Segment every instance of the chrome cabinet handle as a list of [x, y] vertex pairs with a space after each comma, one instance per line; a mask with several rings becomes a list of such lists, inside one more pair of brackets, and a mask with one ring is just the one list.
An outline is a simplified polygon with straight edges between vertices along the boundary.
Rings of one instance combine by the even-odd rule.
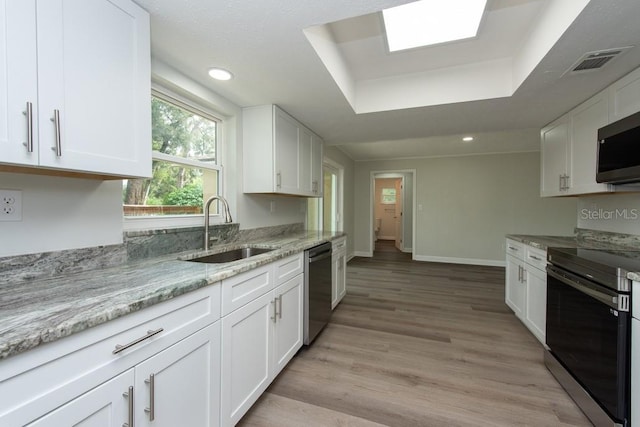
[[518, 266], [518, 281], [521, 282], [521, 276], [522, 278], [521, 274], [522, 268], [519, 264]]
[[279, 308], [278, 317], [280, 320], [282, 317], [282, 295], [281, 295], [277, 297], [277, 299], [279, 304]]
[[282, 176], [281, 172], [278, 172], [276, 176], [276, 184], [278, 188], [280, 188], [282, 183]]
[[50, 119], [54, 124], [55, 128], [55, 147], [52, 147], [52, 150], [56, 152], [56, 157], [61, 157], [62, 153], [61, 145], [61, 141], [60, 118], [60, 112], [57, 108], [54, 111], [54, 117]]
[[518, 251], [519, 249], [517, 247], [509, 246], [510, 251], [511, 250]]
[[164, 328], [160, 328], [156, 330], [148, 330], [146, 335], [135, 340], [127, 344], [123, 345], [116, 345], [115, 348], [112, 353], [117, 354], [139, 343], [152, 337], [153, 336], [163, 332]]
[[134, 395], [133, 390], [134, 390], [133, 386], [128, 387], [128, 392], [124, 392], [123, 395], [124, 397], [128, 398], [128, 422], [124, 423], [123, 422], [123, 427], [134, 427]]
[[149, 414], [149, 421], [154, 421], [155, 417], [155, 374], [150, 374], [148, 381], [146, 378], [145, 383], [149, 384], [149, 407], [144, 409], [145, 412]]
[[538, 261], [542, 261], [543, 260], [539, 257], [534, 255], [529, 255], [529, 257]]
[[565, 181], [564, 182], [565, 185], [564, 190], [566, 190], [570, 189], [570, 176], [565, 174], [564, 177]]
[[24, 144], [27, 148], [27, 153], [32, 153], [33, 151], [33, 106], [31, 102], [26, 102], [26, 109], [23, 113], [27, 119], [27, 140]]
[[271, 301], [271, 304], [273, 304], [273, 308], [274, 308], [273, 312], [274, 314], [270, 318], [275, 324], [277, 321], [277, 314], [278, 316], [277, 309], [277, 298], [273, 298], [275, 299]]

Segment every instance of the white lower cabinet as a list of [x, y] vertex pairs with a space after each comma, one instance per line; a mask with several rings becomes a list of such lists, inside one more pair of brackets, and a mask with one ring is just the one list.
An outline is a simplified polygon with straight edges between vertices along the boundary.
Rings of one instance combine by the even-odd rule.
[[332, 309], [334, 309], [346, 295], [346, 237], [334, 240], [332, 250]]
[[520, 319], [524, 319], [525, 301], [526, 293], [524, 279], [524, 246], [522, 243], [507, 239], [506, 244], [506, 266], [505, 289], [505, 302], [514, 312]]
[[220, 285], [213, 285], [177, 297], [6, 359], [0, 363], [0, 426], [112, 426], [135, 425], [174, 426], [178, 425], [217, 426], [219, 422], [220, 331]]
[[[304, 277], [301, 263], [297, 263], [302, 254], [274, 263], [275, 273], [270, 277], [288, 277], [292, 274], [298, 274], [281, 284], [277, 279], [266, 292], [222, 318], [221, 393], [221, 426], [232, 426], [237, 423], [302, 346], [303, 332], [303, 287]], [[233, 278], [233, 286], [244, 288], [247, 293], [256, 289], [251, 271]], [[288, 269], [286, 275], [276, 273], [284, 267], [299, 265], [299, 269], [292, 270]], [[260, 282], [262, 289], [268, 289]], [[246, 283], [241, 282], [246, 276]], [[228, 284], [223, 281], [223, 288]]]
[[277, 287], [273, 298], [277, 300], [277, 311], [278, 315], [274, 322], [274, 344], [273, 359], [271, 367], [273, 377], [277, 376], [302, 346], [303, 334], [303, 313], [304, 305], [303, 301], [304, 291], [304, 278], [302, 274]]
[[135, 369], [134, 404], [136, 426], [172, 427], [177, 426], [218, 426], [219, 408], [220, 344], [220, 322], [216, 322], [138, 365]]
[[[640, 427], [640, 318], [634, 318], [632, 320], [632, 337], [631, 341], [632, 345], [631, 356], [631, 418], [633, 427]], [[635, 313], [636, 316], [640, 316], [640, 313]]]
[[271, 321], [274, 310], [274, 302], [271, 292], [260, 297], [237, 310], [222, 319], [221, 396], [221, 425], [226, 426], [235, 425], [246, 412], [266, 389], [270, 381], [270, 351], [273, 339]]
[[546, 317], [546, 299], [547, 291], [546, 287], [547, 283], [546, 276], [546, 272], [528, 265], [525, 270], [526, 284], [526, 299], [525, 318], [524, 323], [540, 342], [545, 343]]
[[[135, 426], [175, 426], [179, 425], [200, 426], [210, 426], [217, 425], [219, 408], [218, 401], [220, 324], [216, 322], [101, 385], [85, 393], [59, 408], [30, 424], [35, 427], [53, 427], [65, 425], [122, 427], [125, 423], [130, 424], [132, 419]], [[131, 397], [133, 402], [129, 404]]]
[[129, 389], [134, 383], [134, 370], [130, 369], [114, 378], [75, 399], [32, 423], [27, 424], [31, 427], [63, 426], [86, 426], [121, 427], [126, 423], [130, 423], [129, 412]]
[[546, 316], [546, 251], [528, 246], [507, 238], [506, 247], [506, 253], [505, 303], [513, 310], [515, 314], [541, 343], [545, 344]]

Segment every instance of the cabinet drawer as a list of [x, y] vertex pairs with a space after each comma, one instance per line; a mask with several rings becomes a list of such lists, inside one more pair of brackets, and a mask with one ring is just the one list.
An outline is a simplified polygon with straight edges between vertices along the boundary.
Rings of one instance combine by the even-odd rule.
[[[0, 425], [23, 425], [37, 417], [50, 411], [88, 390], [104, 382], [208, 325], [220, 318], [220, 286], [214, 285], [203, 288], [108, 322], [4, 360], [0, 365], [0, 393], [3, 397], [0, 402]], [[114, 355], [117, 344], [123, 346], [137, 341], [136, 343]], [[145, 339], [149, 331], [158, 331], [162, 331]]]
[[222, 281], [222, 316], [225, 316], [274, 288], [273, 272], [272, 263], [258, 268], [242, 273]]
[[342, 250], [346, 251], [346, 237], [342, 237], [342, 238], [337, 239], [332, 242], [332, 248], [333, 252], [341, 251]]
[[545, 272], [547, 263], [546, 256], [547, 255], [545, 250], [534, 248], [530, 246], [526, 246], [525, 251], [525, 262], [536, 268]]
[[275, 286], [279, 285], [304, 272], [304, 253], [300, 253], [277, 261], [273, 264], [275, 279]]
[[506, 243], [506, 253], [515, 257], [523, 261], [525, 258], [524, 244], [507, 238]]

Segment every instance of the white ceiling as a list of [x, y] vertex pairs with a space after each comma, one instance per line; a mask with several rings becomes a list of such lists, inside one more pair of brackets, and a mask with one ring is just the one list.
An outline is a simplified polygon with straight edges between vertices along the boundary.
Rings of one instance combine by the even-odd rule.
[[[486, 15], [476, 40], [390, 54], [379, 49], [384, 46], [377, 12], [385, 8], [407, 3], [407, 0], [369, 0], [365, 2], [337, 0], [236, 0], [229, 2], [206, 0], [136, 0], [152, 17], [152, 55], [241, 106], [275, 103], [322, 136], [329, 145], [338, 145], [356, 160], [395, 157], [407, 157], [517, 151], [527, 151], [538, 147], [534, 135], [538, 129], [640, 65], [640, 48], [634, 48], [600, 71], [570, 76], [562, 75], [584, 52], [640, 44], [640, 2], [636, 0], [591, 0], [559, 39], [510, 96], [495, 98], [357, 114], [305, 35], [312, 28], [329, 28], [340, 55], [346, 65], [343, 71], [356, 80], [369, 81], [438, 70], [444, 67], [464, 67], [482, 58], [503, 61], [518, 53], [522, 40], [531, 39], [538, 18], [547, 10], [571, 7], [577, 0], [489, 0]], [[214, 65], [233, 71], [235, 78], [227, 82], [212, 81], [206, 71]], [[463, 134], [476, 134], [474, 143], [461, 146], [457, 143]], [[348, 18], [357, 18], [354, 26], [344, 25]], [[475, 85], [466, 92], [480, 91], [483, 85]]]

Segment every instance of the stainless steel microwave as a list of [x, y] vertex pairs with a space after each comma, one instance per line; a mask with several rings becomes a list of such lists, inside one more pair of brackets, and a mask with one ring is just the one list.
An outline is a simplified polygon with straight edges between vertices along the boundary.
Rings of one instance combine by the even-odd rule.
[[601, 183], [622, 184], [627, 183], [640, 182], [640, 112], [598, 129], [598, 140], [597, 161], [596, 182]]

